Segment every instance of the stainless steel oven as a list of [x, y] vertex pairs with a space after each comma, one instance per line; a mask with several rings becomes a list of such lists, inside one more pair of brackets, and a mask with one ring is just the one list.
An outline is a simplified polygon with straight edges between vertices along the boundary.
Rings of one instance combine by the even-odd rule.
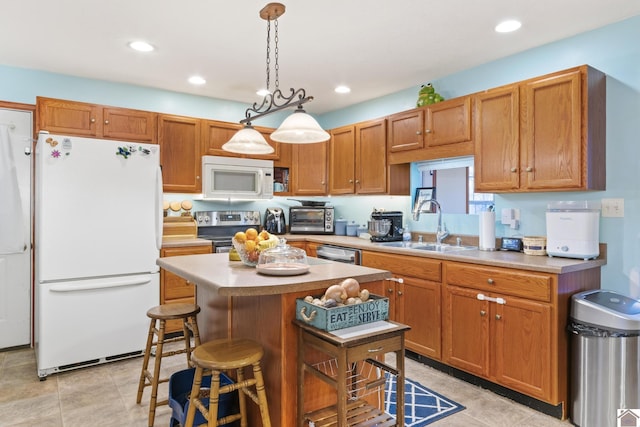
[[233, 246], [232, 239], [235, 233], [239, 231], [244, 231], [250, 227], [259, 229], [261, 224], [259, 211], [199, 211], [194, 214], [198, 228], [198, 237], [212, 241], [212, 251], [215, 253], [228, 253]]
[[317, 258], [325, 259], [350, 264], [361, 265], [362, 254], [361, 250], [330, 245], [321, 245], [317, 247]]

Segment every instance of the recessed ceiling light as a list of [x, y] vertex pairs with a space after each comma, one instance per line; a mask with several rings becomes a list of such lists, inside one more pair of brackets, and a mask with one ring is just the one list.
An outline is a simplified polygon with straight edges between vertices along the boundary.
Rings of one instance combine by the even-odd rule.
[[350, 93], [351, 89], [349, 87], [345, 86], [338, 86], [333, 90], [337, 93], [343, 94]]
[[154, 50], [156, 48], [150, 44], [144, 41], [134, 41], [129, 43], [129, 47], [137, 51], [144, 52], [149, 52]]
[[521, 26], [522, 25], [520, 21], [516, 20], [505, 20], [500, 23], [495, 27], [495, 31], [500, 33], [504, 33], [511, 32], [518, 30]]
[[264, 97], [271, 93], [269, 90], [265, 89], [261, 89], [256, 92], [257, 95]]
[[188, 82], [194, 85], [202, 85], [206, 83], [206, 81], [203, 77], [195, 75], [190, 77], [189, 76]]

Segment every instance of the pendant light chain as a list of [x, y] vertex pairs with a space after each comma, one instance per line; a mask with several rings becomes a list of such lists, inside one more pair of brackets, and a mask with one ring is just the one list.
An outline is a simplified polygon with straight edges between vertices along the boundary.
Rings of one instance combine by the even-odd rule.
[[278, 40], [279, 42], [278, 31], [278, 21], [277, 17], [274, 21], [275, 33], [274, 42], [275, 40], [275, 48], [274, 52], [275, 62], [274, 68], [275, 72], [275, 89], [278, 90], [279, 88], [279, 64], [278, 59], [279, 55]]
[[267, 39], [266, 60], [266, 90], [269, 91], [270, 87], [270, 19], [267, 19]]
[[[270, 44], [271, 38], [270, 39], [271, 27], [271, 19], [267, 19], [267, 38], [266, 61], [266, 88], [268, 92], [270, 88], [270, 70], [271, 60], [270, 56], [271, 52]], [[275, 45], [274, 53], [275, 61], [274, 69], [275, 73], [275, 90], [279, 90], [279, 65], [278, 61], [279, 53], [278, 43], [279, 39], [278, 34], [278, 18], [274, 19], [275, 35], [274, 39]]]

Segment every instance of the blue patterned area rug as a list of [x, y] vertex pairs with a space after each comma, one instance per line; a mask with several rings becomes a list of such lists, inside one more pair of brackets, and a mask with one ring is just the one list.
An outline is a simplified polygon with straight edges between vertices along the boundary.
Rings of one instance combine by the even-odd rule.
[[[405, 379], [405, 426], [410, 427], [423, 427], [435, 421], [465, 409], [465, 407], [409, 379]], [[396, 385], [395, 376], [386, 374], [387, 380], [385, 386], [385, 412], [391, 415], [395, 416], [396, 410]]]

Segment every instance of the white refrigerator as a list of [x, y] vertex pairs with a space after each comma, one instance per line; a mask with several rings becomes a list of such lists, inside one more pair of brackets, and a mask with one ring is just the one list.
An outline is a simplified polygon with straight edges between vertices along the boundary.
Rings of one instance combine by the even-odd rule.
[[145, 311], [159, 303], [159, 269], [156, 264], [162, 240], [162, 184], [158, 145], [50, 134], [41, 131], [36, 145], [35, 260], [35, 344], [38, 374], [41, 379], [52, 373], [141, 354], [145, 346], [149, 323]]

